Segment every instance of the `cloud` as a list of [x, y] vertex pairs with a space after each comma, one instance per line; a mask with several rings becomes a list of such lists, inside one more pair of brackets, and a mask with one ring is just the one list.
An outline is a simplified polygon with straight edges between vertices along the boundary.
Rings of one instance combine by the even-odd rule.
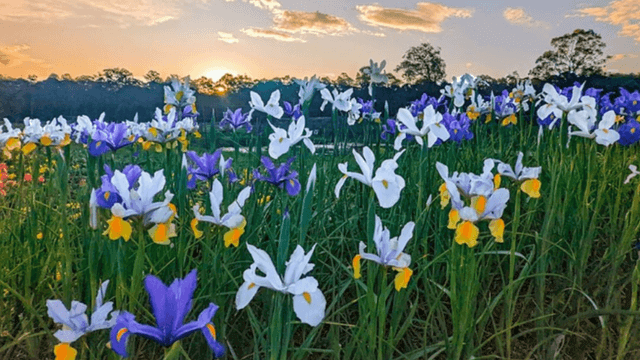
[[394, 8], [385, 8], [377, 4], [356, 6], [361, 21], [371, 26], [394, 28], [400, 30], [413, 30], [428, 33], [438, 33], [442, 31], [441, 23], [445, 20], [450, 17], [468, 18], [472, 17], [474, 10], [470, 9], [449, 7], [438, 3], [420, 2], [416, 4], [416, 9], [411, 10]]
[[547, 23], [540, 21], [535, 21], [532, 16], [527, 13], [523, 8], [515, 8], [507, 7], [503, 12], [503, 17], [510, 23], [516, 25], [521, 25], [529, 27], [542, 27], [549, 28], [549, 25]]
[[219, 37], [218, 40], [231, 44], [239, 42], [240, 41], [236, 38], [235, 38], [233, 34], [219, 31], [218, 33]]
[[467, 69], [471, 68], [473, 64], [470, 62], [469, 62], [465, 64], [465, 66]]
[[634, 38], [638, 42], [640, 42], [640, 0], [617, 0], [611, 1], [608, 5], [601, 7], [589, 7], [576, 10], [576, 14], [567, 16], [593, 17], [597, 21], [602, 22], [621, 27], [618, 36], [625, 36]]
[[51, 65], [45, 62], [44, 60], [32, 58], [30, 55], [23, 53], [26, 51], [31, 49], [30, 45], [24, 44], [9, 46], [0, 46], [0, 63], [6, 66], [10, 67], [14, 67], [19, 66], [23, 64], [29, 64], [33, 67], [42, 68], [46, 69], [51, 68]]
[[327, 35], [341, 35], [357, 31], [345, 19], [316, 11], [317, 12], [309, 12], [284, 10], [276, 12], [274, 19], [274, 30], [284, 32], [304, 34]]
[[109, 22], [114, 22], [123, 27], [134, 25], [142, 25], [151, 26], [163, 23], [181, 16], [183, 12], [174, 0], [143, 1], [131, 0], [110, 0], [106, 1], [100, 0], [0, 0], [0, 20], [26, 22], [42, 22], [49, 23], [68, 18], [87, 19], [96, 17]]
[[245, 2], [249, 1], [248, 2], [253, 5], [257, 7], [262, 9], [266, 9], [270, 11], [274, 11], [276, 9], [281, 7], [281, 4], [276, 0], [242, 0]]
[[610, 62], [608, 63], [616, 62], [626, 58], [638, 58], [638, 55], [636, 54], [628, 54], [618, 53], [620, 54], [615, 54], [611, 56], [611, 57], [608, 61]]
[[288, 33], [269, 29], [251, 28], [240, 30], [247, 35], [252, 37], [261, 38], [267, 38], [285, 42], [306, 42], [305, 40], [295, 37]]

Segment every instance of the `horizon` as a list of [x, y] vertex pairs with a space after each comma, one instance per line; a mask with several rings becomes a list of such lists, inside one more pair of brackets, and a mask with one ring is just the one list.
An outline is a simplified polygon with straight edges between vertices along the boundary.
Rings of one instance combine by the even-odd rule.
[[592, 1], [588, 3], [568, 2], [560, 4], [548, 2], [532, 4], [522, 1], [476, 4], [470, 1], [424, 2], [387, 0], [366, 4], [354, 1], [338, 4], [333, 2], [303, 3], [287, 0], [188, 0], [179, 4], [171, 0], [157, 0], [152, 4], [121, 0], [81, 0], [57, 2], [50, 0], [0, 0], [0, 19], [6, 29], [0, 35], [0, 75], [21, 79], [33, 74], [44, 80], [51, 74], [77, 76], [94, 75], [108, 68], [126, 68], [139, 80], [150, 70], [158, 71], [163, 79], [173, 74], [194, 79], [204, 76], [216, 81], [226, 73], [248, 76], [253, 79], [269, 79], [286, 76], [301, 78], [313, 76], [335, 78], [344, 72], [354, 79], [360, 67], [367, 66], [370, 58], [376, 62], [387, 60], [386, 72], [402, 77], [393, 71], [409, 48], [427, 42], [440, 50], [446, 65], [446, 79], [466, 73], [501, 78], [516, 71], [522, 77], [526, 77], [540, 55], [551, 48], [550, 40], [579, 28], [595, 30], [607, 45], [605, 55], [611, 56], [604, 67], [607, 73], [639, 73], [640, 37], [640, 0]]

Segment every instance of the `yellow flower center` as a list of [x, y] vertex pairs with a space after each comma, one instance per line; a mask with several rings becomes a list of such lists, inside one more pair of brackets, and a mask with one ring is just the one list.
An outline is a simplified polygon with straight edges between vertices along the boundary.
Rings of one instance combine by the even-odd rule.
[[382, 180], [382, 185], [383, 185], [385, 189], [388, 189], [389, 184], [387, 180]]
[[216, 335], [216, 331], [214, 326], [210, 323], [209, 322], [206, 326], [207, 329], [213, 338], [215, 341], [217, 337]]
[[310, 294], [307, 292], [303, 292], [303, 296], [305, 300], [309, 304], [311, 304], [312, 300]]

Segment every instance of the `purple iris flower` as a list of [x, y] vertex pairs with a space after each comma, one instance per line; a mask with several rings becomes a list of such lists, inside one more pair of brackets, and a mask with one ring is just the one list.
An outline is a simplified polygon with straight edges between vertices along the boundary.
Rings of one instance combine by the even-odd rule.
[[395, 137], [397, 133], [397, 125], [395, 120], [393, 119], [387, 119], [387, 123], [386, 125], [382, 125], [383, 130], [381, 134], [381, 138], [385, 141], [388, 140], [388, 136]]
[[[196, 188], [196, 180], [203, 181], [209, 180], [220, 173], [220, 161], [222, 150], [218, 149], [212, 154], [204, 153], [201, 157], [197, 155], [197, 153], [193, 151], [189, 151], [186, 153], [187, 157], [193, 161], [196, 165], [196, 167], [189, 167], [187, 170], [188, 174], [187, 181], [187, 186], [190, 190]], [[222, 166], [224, 170], [229, 170], [231, 166], [233, 159], [229, 157]]]
[[637, 114], [640, 110], [640, 93], [636, 90], [635, 92], [631, 93], [624, 88], [620, 88], [620, 92], [623, 103], [623, 107], [624, 107], [627, 114], [632, 115]]
[[361, 98], [357, 98], [357, 102], [362, 106], [360, 110], [362, 113], [363, 114], [370, 114], [374, 112], [373, 104], [373, 100], [370, 100], [366, 101]]
[[420, 99], [411, 102], [410, 111], [414, 117], [417, 117], [419, 113], [423, 112], [425, 108], [426, 108], [431, 104], [436, 111], [440, 106], [444, 106], [445, 102], [445, 98], [443, 97], [438, 98], [428, 96], [426, 93], [423, 93]]
[[301, 110], [301, 106], [299, 103], [294, 106], [290, 103], [286, 101], [283, 102], [284, 109], [284, 113], [288, 116], [292, 117], [293, 119], [297, 121], [303, 114]]
[[270, 158], [262, 155], [261, 161], [267, 173], [266, 176], [261, 174], [258, 169], [254, 169], [253, 174], [254, 178], [260, 181], [264, 181], [280, 188], [280, 189], [285, 188], [287, 192], [290, 196], [295, 196], [300, 192], [301, 186], [298, 180], [298, 175], [297, 171], [291, 171], [291, 165], [295, 159], [294, 157], [276, 167]]
[[494, 111], [499, 118], [502, 118], [511, 115], [517, 111], [517, 107], [515, 103], [510, 99], [508, 90], [504, 90], [501, 95], [494, 97]]
[[[596, 100], [599, 99], [600, 95], [600, 94], [603, 90], [604, 89], [589, 88], [585, 90], [584, 95], [585, 96], [589, 96], [595, 98]], [[577, 86], [579, 87], [580, 85], [578, 84]]]
[[234, 131], [238, 130], [243, 127], [245, 127], [247, 132], [252, 132], [252, 127], [250, 123], [249, 113], [242, 113], [242, 108], [239, 108], [234, 112], [227, 108], [227, 110], [224, 114], [223, 118], [220, 122], [219, 125], [221, 129], [231, 129]]
[[[549, 128], [549, 130], [554, 129], [552, 128], [557, 128], [560, 126], [560, 122], [558, 118], [552, 113], [549, 116], [544, 119], [537, 118], [537, 122], [539, 126], [544, 126]], [[553, 127], [549, 127], [550, 125], [554, 123]]]
[[127, 136], [128, 126], [124, 123], [111, 123], [107, 124], [100, 122], [96, 122], [97, 127], [91, 142], [87, 148], [91, 156], [99, 156], [109, 151], [115, 151], [131, 144], [137, 139], [130, 141]]
[[618, 128], [618, 133], [620, 134], [620, 138], [618, 141], [621, 145], [626, 146], [634, 144], [640, 140], [640, 124], [637, 120], [633, 118], [629, 118], [625, 123]]
[[453, 115], [449, 113], [444, 113], [442, 122], [450, 133], [450, 139], [457, 142], [459, 144], [464, 140], [469, 140], [473, 139], [474, 135], [470, 130], [470, 119], [463, 113], [457, 115]]
[[186, 105], [188, 106], [184, 107], [182, 114], [182, 118], [186, 118], [188, 117], [192, 118], [196, 118], [200, 115], [195, 108], [195, 106], [191, 105]]
[[196, 332], [201, 331], [210, 347], [213, 351], [216, 358], [223, 356], [225, 352], [224, 346], [217, 341], [215, 328], [211, 320], [219, 307], [211, 302], [208, 307], [200, 313], [197, 320], [183, 324], [185, 317], [191, 309], [193, 294], [197, 285], [197, 273], [194, 268], [184, 279], [177, 279], [168, 287], [159, 279], [152, 275], [147, 275], [145, 279], [145, 287], [148, 294], [157, 326], [143, 325], [135, 321], [135, 316], [128, 312], [124, 311], [119, 315], [114, 326], [111, 330], [110, 339], [112, 348], [119, 356], [127, 357], [126, 346], [127, 340], [131, 334], [135, 334], [154, 341], [165, 347], [169, 347], [175, 342]]
[[[101, 177], [102, 182], [101, 187], [96, 190], [96, 199], [98, 206], [109, 210], [114, 204], [123, 202], [121, 196], [111, 182], [111, 179], [114, 174], [111, 168], [105, 164], [104, 169], [106, 174]], [[128, 165], [121, 171], [126, 177], [129, 183], [129, 191], [138, 180], [143, 170], [137, 165]]]

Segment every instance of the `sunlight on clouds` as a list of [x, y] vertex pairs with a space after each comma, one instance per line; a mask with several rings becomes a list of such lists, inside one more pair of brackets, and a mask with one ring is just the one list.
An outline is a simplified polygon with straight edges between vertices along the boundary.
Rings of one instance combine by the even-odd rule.
[[233, 34], [219, 31], [218, 34], [219, 38], [217, 39], [219, 40], [230, 44], [237, 43], [240, 41], [236, 38], [235, 38]]
[[610, 64], [612, 62], [616, 62], [626, 58], [632, 58], [630, 59], [636, 58], [639, 56], [636, 54], [626, 54], [621, 53], [612, 55], [609, 60]]
[[288, 33], [274, 30], [267, 29], [253, 28], [249, 28], [240, 30], [247, 35], [252, 37], [261, 38], [267, 38], [285, 42], [307, 42], [304, 40], [293, 36]]
[[402, 30], [412, 30], [430, 33], [438, 33], [442, 31], [441, 23], [449, 17], [470, 18], [473, 14], [474, 9], [455, 8], [436, 3], [421, 2], [416, 4], [416, 9], [411, 10], [394, 8], [385, 8], [377, 4], [369, 5], [361, 5], [355, 6], [359, 13], [359, 19], [363, 22], [372, 26], [387, 27]]
[[[603, 22], [622, 27], [618, 34], [620, 36], [625, 36], [634, 38], [638, 42], [640, 42], [640, 0], [616, 0], [603, 7], [589, 7], [576, 10], [576, 15], [581, 17], [593, 16], [596, 21]], [[575, 15], [567, 15], [568, 17], [575, 16]]]
[[35, 1], [23, 0], [0, 0], [0, 20], [15, 21], [30, 21], [51, 22], [67, 18], [95, 18], [94, 14], [88, 15], [91, 11], [99, 10], [102, 19], [110, 22], [114, 22], [123, 27], [134, 25], [142, 25], [153, 26], [177, 18], [183, 13], [174, 0], [147, 1], [127, 0], [39, 0]]
[[341, 35], [356, 31], [345, 19], [316, 11], [317, 12], [309, 12], [285, 10], [277, 13], [274, 18], [274, 30], [284, 32], [321, 35]]
[[0, 63], [6, 66], [11, 67], [16, 67], [25, 64], [27, 64], [34, 68], [46, 69], [51, 68], [51, 65], [45, 62], [44, 60], [32, 58], [30, 55], [23, 53], [31, 48], [29, 45], [23, 44], [12, 46], [0, 46]]
[[503, 17], [510, 23], [516, 25], [521, 25], [529, 27], [542, 27], [549, 28], [549, 25], [544, 22], [540, 21], [535, 21], [532, 16], [527, 13], [523, 8], [515, 8], [507, 7], [503, 12]]

